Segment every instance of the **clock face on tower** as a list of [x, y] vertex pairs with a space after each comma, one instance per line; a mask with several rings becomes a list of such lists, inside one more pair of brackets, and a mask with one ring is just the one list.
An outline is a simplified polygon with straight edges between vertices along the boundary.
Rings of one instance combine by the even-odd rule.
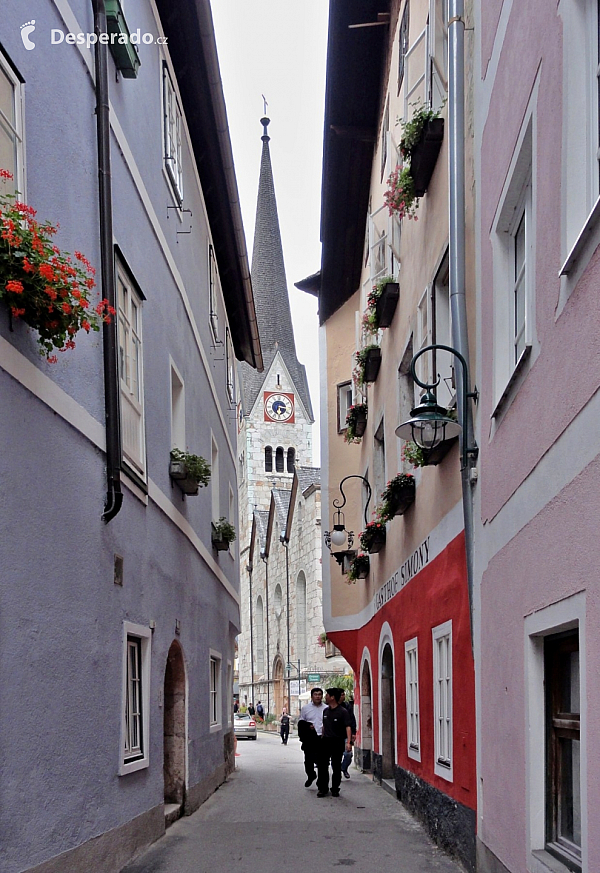
[[295, 423], [295, 418], [294, 395], [286, 393], [276, 393], [264, 392], [264, 420], [268, 421], [284, 423]]

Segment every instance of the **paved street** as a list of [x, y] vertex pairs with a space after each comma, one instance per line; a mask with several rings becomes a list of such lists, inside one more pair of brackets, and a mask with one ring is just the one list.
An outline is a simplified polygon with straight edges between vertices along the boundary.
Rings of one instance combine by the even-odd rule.
[[391, 795], [352, 768], [350, 780], [343, 780], [340, 798], [317, 798], [315, 784], [309, 790], [302, 787], [305, 778], [299, 741], [294, 738], [284, 747], [276, 735], [259, 734], [257, 742], [239, 741], [236, 773], [194, 815], [177, 821], [161, 840], [122, 872], [131, 873], [231, 873], [235, 868], [263, 873], [318, 873], [331, 867], [352, 867], [355, 873], [393, 870], [397, 873], [459, 873], [460, 868], [434, 846], [419, 825]]

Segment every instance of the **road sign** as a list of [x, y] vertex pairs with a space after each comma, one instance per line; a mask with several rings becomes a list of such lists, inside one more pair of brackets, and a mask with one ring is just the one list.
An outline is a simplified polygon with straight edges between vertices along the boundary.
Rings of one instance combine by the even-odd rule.
[[320, 682], [321, 680], [321, 675], [318, 673], [309, 673], [307, 677], [307, 679], [309, 683], [316, 682]]

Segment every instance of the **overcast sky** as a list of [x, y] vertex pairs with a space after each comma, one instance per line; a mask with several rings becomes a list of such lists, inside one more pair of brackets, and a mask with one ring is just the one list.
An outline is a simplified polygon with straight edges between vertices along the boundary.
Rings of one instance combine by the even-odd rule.
[[319, 223], [328, 0], [303, 0], [302, 4], [288, 0], [212, 0], [212, 10], [249, 256], [252, 250], [262, 135], [263, 93], [268, 103], [270, 149], [298, 358], [306, 367], [316, 421], [313, 434], [314, 464], [319, 464], [319, 421], [318, 330], [316, 298], [299, 291], [293, 284], [320, 269]]

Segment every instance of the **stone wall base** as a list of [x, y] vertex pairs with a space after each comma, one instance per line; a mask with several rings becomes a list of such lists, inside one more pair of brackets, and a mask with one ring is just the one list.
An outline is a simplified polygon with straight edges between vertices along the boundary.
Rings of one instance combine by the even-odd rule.
[[165, 830], [164, 813], [164, 806], [162, 803], [130, 821], [94, 838], [79, 846], [27, 870], [26, 873], [82, 873], [82, 871], [96, 871], [104, 873], [119, 873], [128, 862], [138, 855], [164, 834]]
[[[395, 780], [397, 797], [424, 825], [432, 838], [439, 847], [456, 858], [470, 871], [476, 871], [476, 815], [475, 811], [463, 805], [412, 773], [400, 767], [396, 767]], [[491, 868], [489, 873], [497, 873]]]
[[477, 869], [478, 873], [511, 873], [491, 850], [478, 838], [476, 840], [476, 847]]
[[183, 810], [183, 814], [188, 816], [194, 813], [217, 789], [222, 784], [226, 781], [227, 775], [226, 763], [224, 763], [217, 768], [214, 772], [187, 790]]

